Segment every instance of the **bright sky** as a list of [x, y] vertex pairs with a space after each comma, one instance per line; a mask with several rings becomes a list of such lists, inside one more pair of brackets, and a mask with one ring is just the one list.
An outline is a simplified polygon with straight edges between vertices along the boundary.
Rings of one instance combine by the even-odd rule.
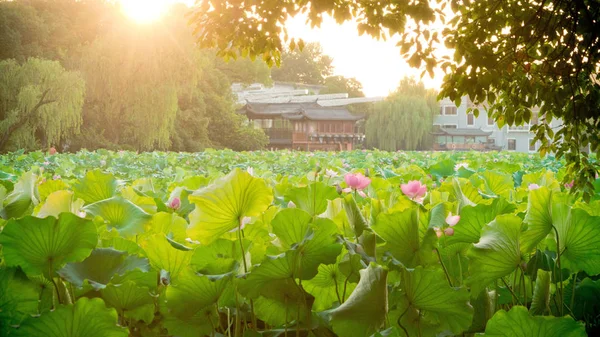
[[[320, 28], [312, 30], [305, 22], [305, 17], [298, 16], [288, 21], [287, 27], [290, 37], [301, 38], [306, 42], [320, 42], [323, 48], [324, 53], [334, 58], [334, 74], [355, 78], [363, 84], [364, 91], [367, 96], [385, 96], [396, 88], [400, 80], [406, 76], [419, 78], [422, 70], [410, 68], [400, 54], [399, 48], [394, 40], [378, 41], [366, 35], [359, 36], [354, 22], [348, 22], [339, 26], [331, 17], [325, 17]], [[192, 6], [195, 0], [120, 0], [123, 6], [123, 11], [133, 19], [141, 23], [151, 23], [162, 15], [169, 4], [176, 2], [182, 2]], [[443, 76], [443, 72], [437, 69], [434, 80], [426, 74], [422, 79], [427, 88], [439, 89]]]
[[[363, 84], [364, 91], [367, 96], [386, 96], [391, 91], [395, 90], [400, 80], [406, 76], [419, 78], [422, 71], [409, 67], [400, 54], [400, 49], [396, 46], [397, 40], [378, 41], [367, 35], [359, 36], [355, 23], [349, 22], [339, 26], [331, 17], [325, 17], [319, 29], [311, 29], [305, 22], [305, 17], [296, 17], [287, 23], [288, 33], [291, 37], [301, 38], [306, 42], [320, 42], [323, 48], [324, 53], [334, 58], [335, 74], [347, 77], [354, 77]], [[430, 88], [439, 89], [443, 78], [442, 70], [437, 70], [433, 80], [426, 74], [422, 79], [426, 87]]]

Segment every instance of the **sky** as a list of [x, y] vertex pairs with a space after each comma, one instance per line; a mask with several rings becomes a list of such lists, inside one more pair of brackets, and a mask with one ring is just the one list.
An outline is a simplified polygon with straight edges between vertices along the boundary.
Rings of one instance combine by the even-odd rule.
[[[378, 41], [367, 35], [359, 36], [354, 22], [349, 22], [339, 25], [330, 17], [325, 16], [320, 28], [313, 29], [307, 26], [305, 16], [298, 16], [289, 20], [286, 25], [290, 37], [300, 38], [307, 42], [318, 42], [322, 45], [324, 53], [333, 58], [334, 74], [356, 79], [363, 84], [363, 90], [367, 96], [386, 96], [396, 88], [401, 79], [407, 76], [419, 79], [422, 70], [411, 68], [404, 60], [400, 54], [400, 49], [396, 45], [397, 40]], [[192, 6], [195, 0], [120, 0], [126, 12], [133, 18], [140, 21], [151, 21], [163, 11], [168, 4], [176, 2], [182, 2]], [[434, 79], [426, 75], [421, 79], [428, 88], [439, 89], [443, 78], [442, 70], [436, 70]]]
[[[319, 29], [312, 29], [305, 23], [305, 17], [296, 17], [288, 21], [287, 26], [289, 37], [301, 38], [306, 42], [320, 42], [323, 48], [324, 53], [334, 58], [334, 74], [355, 78], [363, 84], [363, 90], [367, 96], [386, 96], [390, 91], [394, 91], [402, 78], [406, 76], [413, 77], [420, 79], [421, 70], [412, 68], [406, 63], [400, 53], [400, 49], [396, 46], [397, 40], [378, 41], [367, 35], [359, 36], [355, 23], [349, 21], [340, 26], [330, 17], [325, 17]], [[444, 75], [441, 70], [437, 70], [433, 79], [426, 75], [421, 79], [427, 88], [439, 89]]]

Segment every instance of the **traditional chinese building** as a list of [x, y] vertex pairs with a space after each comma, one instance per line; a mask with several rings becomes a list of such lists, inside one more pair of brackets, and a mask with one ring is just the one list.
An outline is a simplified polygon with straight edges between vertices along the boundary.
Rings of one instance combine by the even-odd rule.
[[351, 113], [345, 106], [322, 106], [317, 102], [295, 103], [246, 103], [238, 112], [245, 114], [252, 126], [262, 129], [269, 137], [270, 141], [269, 148], [276, 149], [289, 149], [309, 151], [317, 150], [330, 151], [352, 150], [363, 143], [365, 137], [363, 132], [357, 124], [364, 116]]

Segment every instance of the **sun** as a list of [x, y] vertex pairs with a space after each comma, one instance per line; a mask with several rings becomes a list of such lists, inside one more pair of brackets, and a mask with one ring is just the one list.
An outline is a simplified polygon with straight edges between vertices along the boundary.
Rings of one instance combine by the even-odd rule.
[[167, 10], [172, 1], [166, 0], [120, 0], [122, 11], [130, 18], [139, 23], [149, 23], [158, 20]]

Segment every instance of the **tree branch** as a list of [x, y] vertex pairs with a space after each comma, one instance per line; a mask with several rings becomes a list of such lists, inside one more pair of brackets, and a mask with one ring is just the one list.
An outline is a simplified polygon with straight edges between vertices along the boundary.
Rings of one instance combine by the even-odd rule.
[[17, 120], [13, 125], [9, 126], [5, 132], [0, 139], [0, 149], [3, 149], [10, 137], [10, 135], [22, 126], [43, 106], [57, 101], [55, 100], [47, 100], [45, 99], [51, 89], [46, 89], [42, 94], [40, 99], [36, 105], [28, 112], [22, 117]]

